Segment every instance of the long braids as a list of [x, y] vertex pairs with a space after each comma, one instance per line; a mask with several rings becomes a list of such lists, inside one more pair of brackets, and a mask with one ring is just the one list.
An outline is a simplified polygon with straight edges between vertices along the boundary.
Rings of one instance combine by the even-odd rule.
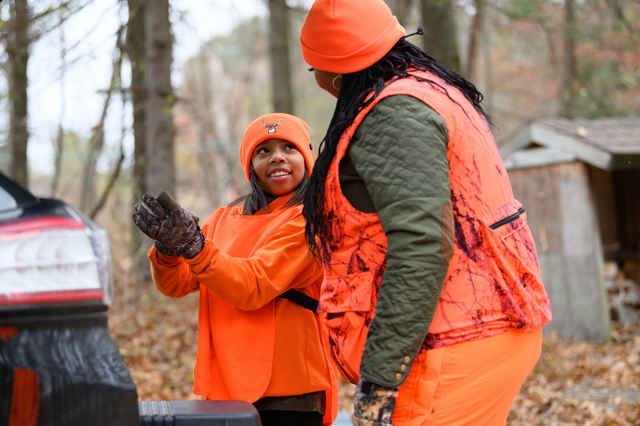
[[[410, 77], [422, 82], [428, 83], [448, 96], [453, 102], [457, 104], [450, 96], [446, 88], [434, 81], [410, 73], [417, 70], [430, 72], [451, 86], [460, 90], [478, 113], [485, 119], [489, 126], [494, 126], [491, 117], [482, 107], [483, 96], [474, 85], [458, 74], [446, 68], [416, 46], [408, 42], [403, 38], [381, 59], [370, 67], [360, 71], [343, 75], [340, 92], [334, 113], [325, 136], [320, 145], [319, 151], [303, 202], [303, 214], [306, 220], [305, 233], [311, 252], [318, 257], [328, 254], [328, 243], [331, 239], [331, 224], [327, 223], [325, 213], [325, 181], [328, 174], [330, 165], [335, 155], [340, 138], [346, 129], [352, 124], [358, 113], [368, 106], [393, 79]], [[372, 91], [373, 95], [367, 98]]]

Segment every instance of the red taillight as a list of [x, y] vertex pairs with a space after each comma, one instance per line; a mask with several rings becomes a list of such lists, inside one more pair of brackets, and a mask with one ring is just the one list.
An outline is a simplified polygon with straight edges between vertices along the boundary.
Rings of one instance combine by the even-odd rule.
[[97, 301], [110, 302], [111, 283], [112, 277], [109, 238], [104, 230], [90, 228], [83, 223], [67, 217], [47, 216], [0, 224], [0, 308], [29, 304], [45, 304], [65, 302]]
[[6, 295], [0, 295], [0, 305], [21, 305], [47, 303], [79, 301], [85, 301], [90, 300], [103, 299], [105, 295], [104, 291], [100, 290], [83, 290], [79, 291], [69, 291], [33, 293], [21, 294], [23, 293], [13, 293]]
[[42, 217], [30, 218], [18, 221], [4, 223], [0, 223], [0, 241], [4, 234], [9, 234], [22, 232], [30, 230], [39, 230], [56, 228], [65, 229], [85, 229], [86, 225], [71, 218], [54, 216], [44, 216]]

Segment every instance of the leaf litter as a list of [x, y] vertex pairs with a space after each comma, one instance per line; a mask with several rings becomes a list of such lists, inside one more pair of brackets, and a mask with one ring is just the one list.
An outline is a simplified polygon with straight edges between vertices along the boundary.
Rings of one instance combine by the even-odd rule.
[[[640, 425], [640, 321], [629, 325], [614, 324], [611, 343], [597, 344], [564, 338], [554, 333], [544, 336], [542, 355], [515, 400], [507, 421], [508, 426], [581, 426]], [[170, 299], [159, 294], [150, 283], [149, 289], [130, 303], [114, 304], [110, 313], [110, 330], [137, 387], [140, 401], [199, 399], [193, 392], [193, 371], [196, 353], [198, 312], [198, 297], [194, 294], [181, 299]], [[352, 413], [353, 385], [340, 381], [340, 410]]]

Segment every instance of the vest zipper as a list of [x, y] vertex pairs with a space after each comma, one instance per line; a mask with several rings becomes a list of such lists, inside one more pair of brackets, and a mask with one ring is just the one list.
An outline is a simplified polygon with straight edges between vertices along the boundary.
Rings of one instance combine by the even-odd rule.
[[519, 218], [521, 214], [525, 213], [525, 211], [524, 207], [521, 207], [517, 212], [491, 225], [490, 224], [490, 228], [494, 230], [511, 222]]

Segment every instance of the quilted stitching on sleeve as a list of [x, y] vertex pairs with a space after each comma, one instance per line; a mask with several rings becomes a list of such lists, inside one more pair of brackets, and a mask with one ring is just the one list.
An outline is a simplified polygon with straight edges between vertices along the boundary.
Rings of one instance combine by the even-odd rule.
[[412, 96], [398, 95], [384, 98], [370, 111], [359, 127], [351, 144], [351, 159], [358, 173], [365, 182], [367, 190], [373, 202], [388, 240], [387, 265], [378, 296], [375, 317], [372, 321], [361, 363], [361, 374], [369, 380], [387, 386], [399, 386], [404, 380], [426, 336], [436, 308], [448, 269], [449, 257], [442, 254], [452, 251], [446, 245], [453, 241], [453, 235], [443, 238], [443, 229], [450, 233], [453, 228], [447, 221], [453, 222], [450, 200], [449, 165], [447, 157], [448, 134], [444, 120], [426, 104]]

